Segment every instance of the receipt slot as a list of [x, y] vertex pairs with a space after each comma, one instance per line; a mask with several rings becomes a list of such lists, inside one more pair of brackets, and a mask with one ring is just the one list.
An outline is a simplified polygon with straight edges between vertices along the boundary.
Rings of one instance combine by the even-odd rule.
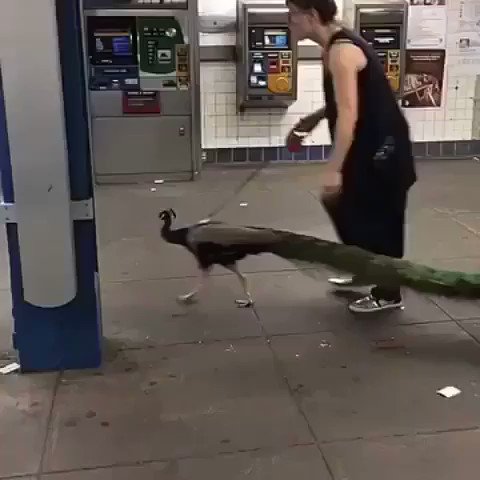
[[201, 154], [199, 86], [199, 58], [195, 0], [177, 0], [152, 2], [135, 0], [84, 0], [84, 29], [91, 125], [93, 160], [97, 183], [148, 180], [155, 178], [178, 180], [192, 179], [199, 166]]
[[383, 3], [363, 1], [359, 3], [348, 0], [345, 5], [347, 12], [346, 19], [355, 30], [375, 49], [382, 64], [393, 91], [399, 99], [403, 96], [405, 64], [406, 38], [406, 33], [408, 14], [408, 6], [406, 2], [400, 1], [385, 2]]
[[262, 3], [246, 0], [238, 2], [237, 63], [237, 105], [239, 112], [249, 108], [286, 108], [297, 99], [297, 42], [293, 39], [288, 26], [288, 11], [284, 2], [274, 3]]

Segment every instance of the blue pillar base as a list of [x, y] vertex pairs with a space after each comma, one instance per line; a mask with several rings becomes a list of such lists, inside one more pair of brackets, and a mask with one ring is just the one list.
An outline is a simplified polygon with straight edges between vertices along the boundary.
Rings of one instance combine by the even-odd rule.
[[97, 264], [95, 225], [93, 221], [79, 221], [74, 223], [78, 289], [77, 297], [67, 305], [51, 309], [39, 308], [25, 302], [22, 295], [23, 291], [19, 249], [18, 245], [17, 226], [13, 224], [7, 226], [7, 235], [9, 247], [14, 324], [14, 345], [18, 352], [22, 372], [38, 372], [98, 368], [102, 361], [102, 330], [100, 314], [100, 299]]

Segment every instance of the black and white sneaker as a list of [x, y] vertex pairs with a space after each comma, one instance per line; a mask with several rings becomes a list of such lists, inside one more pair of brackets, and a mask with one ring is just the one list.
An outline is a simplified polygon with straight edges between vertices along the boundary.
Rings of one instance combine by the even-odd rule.
[[328, 282], [337, 288], [342, 288], [363, 287], [372, 286], [361, 281], [355, 277], [332, 277], [328, 279]]
[[394, 309], [399, 309], [403, 310], [404, 306], [402, 300], [387, 300], [376, 298], [372, 295], [369, 295], [354, 302], [349, 305], [349, 310], [354, 313], [371, 313]]

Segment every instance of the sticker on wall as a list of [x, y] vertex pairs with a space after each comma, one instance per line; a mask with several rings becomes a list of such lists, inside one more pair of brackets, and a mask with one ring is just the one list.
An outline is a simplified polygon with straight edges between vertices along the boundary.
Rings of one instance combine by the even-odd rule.
[[407, 108], [436, 108], [441, 107], [443, 92], [445, 61], [445, 50], [407, 50], [406, 55], [405, 72], [404, 95], [402, 101], [402, 105]]
[[446, 49], [447, 22], [447, 15], [446, 0], [410, 0], [407, 34], [407, 49]]

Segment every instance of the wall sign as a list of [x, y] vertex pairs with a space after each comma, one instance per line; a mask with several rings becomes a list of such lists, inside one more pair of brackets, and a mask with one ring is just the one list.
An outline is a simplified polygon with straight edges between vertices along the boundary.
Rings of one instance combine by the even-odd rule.
[[448, 30], [451, 41], [449, 48], [449, 71], [453, 72], [457, 75], [475, 75], [480, 74], [480, 0], [460, 0], [456, 9], [449, 17]]
[[404, 94], [402, 101], [402, 106], [409, 108], [436, 108], [441, 107], [443, 92], [443, 88], [445, 64], [445, 50], [407, 50], [406, 55]]
[[407, 49], [446, 49], [447, 19], [447, 15], [446, 0], [410, 0], [409, 5], [409, 13], [407, 39]]

